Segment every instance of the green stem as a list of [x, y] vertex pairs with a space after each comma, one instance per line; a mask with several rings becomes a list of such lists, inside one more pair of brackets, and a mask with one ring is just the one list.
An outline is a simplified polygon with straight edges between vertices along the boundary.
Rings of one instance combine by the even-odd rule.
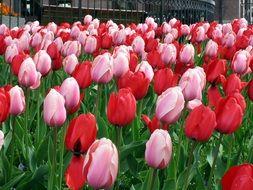
[[103, 86], [102, 85], [104, 84], [98, 84], [97, 91], [96, 104], [96, 108], [95, 112], [96, 118], [98, 116], [99, 112], [99, 106], [100, 100], [99, 102], [100, 98], [101, 92]]
[[12, 177], [12, 172], [14, 160], [15, 146], [15, 126], [16, 118], [15, 116], [11, 119], [13, 119], [12, 126], [12, 133], [11, 148], [11, 155], [10, 160], [11, 158], [10, 163], [10, 168], [9, 172], [10, 170], [9, 178], [11, 181]]
[[49, 184], [49, 188], [47, 189], [52, 190], [56, 188], [54, 188], [55, 184], [56, 170], [56, 162], [57, 146], [57, 127], [54, 127], [53, 130], [53, 148], [52, 152], [53, 152], [52, 156], [51, 160], [52, 158], [52, 166], [50, 174]]
[[[36, 131], [37, 129], [36, 138], [36, 143], [38, 147], [40, 143], [40, 91], [41, 87], [39, 87], [39, 89], [37, 91], [37, 99], [38, 97], [37, 101], [37, 105], [36, 110], [37, 108], [37, 115], [36, 113], [37, 119], [37, 124]], [[43, 125], [42, 127], [44, 127]]]
[[184, 189], [187, 190], [188, 186], [190, 182], [189, 178], [190, 170], [190, 166], [193, 160], [193, 153], [198, 143], [197, 141], [193, 141], [191, 145], [190, 154], [190, 155], [187, 165], [187, 170], [186, 181]]
[[62, 182], [63, 174], [64, 162], [63, 164], [64, 158], [65, 145], [64, 143], [65, 139], [66, 131], [68, 124], [68, 120], [64, 126], [63, 126], [61, 135], [60, 154], [60, 166], [59, 164], [60, 170], [59, 188], [60, 187], [59, 189], [61, 190], [62, 188]]
[[120, 149], [121, 143], [122, 130], [122, 127], [118, 126], [115, 126], [116, 134], [115, 144], [119, 152]]
[[231, 163], [232, 153], [232, 148], [234, 145], [234, 134], [232, 134], [232, 138], [231, 143], [229, 147], [228, 159], [226, 168], [226, 172], [229, 168]]
[[150, 173], [149, 177], [147, 190], [156, 190], [154, 189], [155, 181], [157, 173], [158, 170], [156, 169], [150, 168]]
[[208, 184], [207, 189], [210, 190], [212, 189], [212, 180], [213, 174], [215, 167], [218, 156], [219, 150], [222, 140], [223, 134], [220, 133], [219, 140], [218, 138], [218, 143], [215, 150], [214, 158], [211, 169], [208, 180]]
[[28, 143], [29, 125], [28, 119], [29, 117], [29, 106], [30, 90], [27, 88], [25, 88], [26, 105], [25, 116], [25, 145], [26, 153], [25, 158], [28, 159], [28, 147], [29, 147]]

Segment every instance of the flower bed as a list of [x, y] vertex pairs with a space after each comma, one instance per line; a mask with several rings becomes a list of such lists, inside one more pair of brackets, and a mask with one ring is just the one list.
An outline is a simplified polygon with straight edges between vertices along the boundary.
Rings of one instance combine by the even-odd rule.
[[52, 23], [42, 26], [35, 22], [11, 29], [2, 24], [0, 28], [0, 87], [0, 148], [0, 189], [125, 189], [147, 190], [168, 189], [210, 189], [238, 190], [253, 189], [253, 179], [252, 154], [253, 81], [252, 77], [253, 61], [253, 27], [244, 19], [235, 19], [232, 23], [224, 24], [201, 22], [190, 25], [183, 24], [176, 18], [159, 25], [149, 16], [144, 23], [124, 25], [117, 25], [111, 20], [104, 23], [87, 15], [82, 22], [56, 24]]

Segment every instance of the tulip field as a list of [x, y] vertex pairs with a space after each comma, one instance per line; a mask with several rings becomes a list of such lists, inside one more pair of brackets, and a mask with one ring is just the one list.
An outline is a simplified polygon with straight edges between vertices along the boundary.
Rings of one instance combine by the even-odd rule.
[[114, 190], [253, 190], [253, 111], [253, 27], [243, 18], [224, 24], [203, 22], [187, 25], [174, 18], [158, 25], [152, 17], [147, 17], [144, 23], [115, 24], [111, 19], [103, 23], [87, 14], [83, 20], [73, 23], [62, 23], [58, 25], [52, 22], [42, 27], [37, 20], [20, 27], [8, 28], [5, 24], [0, 25], [0, 190], [61, 190], [65, 189], [80, 190], [105, 189]]

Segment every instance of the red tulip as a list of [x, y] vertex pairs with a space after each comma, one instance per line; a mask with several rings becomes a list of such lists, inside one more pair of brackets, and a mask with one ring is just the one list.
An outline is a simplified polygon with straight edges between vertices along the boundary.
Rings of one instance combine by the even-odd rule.
[[3, 88], [4, 87], [0, 88], [0, 124], [6, 120], [9, 115], [10, 105], [10, 96], [8, 92]]
[[185, 133], [187, 137], [198, 141], [207, 141], [211, 136], [214, 129], [216, 125], [216, 118], [215, 114], [210, 108], [205, 106], [202, 103], [201, 105], [193, 109], [188, 116], [186, 120], [185, 127]]
[[129, 67], [130, 71], [134, 72], [136, 67], [138, 64], [138, 55], [135, 53], [134, 52], [130, 52], [130, 54]]
[[251, 164], [246, 164], [248, 163], [240, 165], [231, 167], [224, 175], [221, 180], [222, 190], [252, 190], [253, 188], [253, 165]]
[[239, 128], [242, 122], [243, 116], [246, 106], [246, 104], [243, 96], [239, 93], [235, 93], [233, 94], [228, 96], [222, 99], [220, 99], [215, 110], [217, 122], [216, 130], [217, 130], [222, 133], [226, 134], [230, 134], [234, 132], [235, 130]]
[[218, 91], [218, 87], [214, 86], [210, 86], [208, 89], [208, 102], [209, 106], [214, 106], [215, 108], [218, 103], [220, 99], [221, 97], [222, 99], [222, 97], [219, 90]]
[[216, 83], [217, 81], [219, 76], [222, 75], [226, 76], [227, 69], [226, 66], [226, 60], [224, 59], [215, 59], [211, 61], [206, 65], [206, 66], [204, 70], [205, 70], [207, 82], [208, 80], [211, 83]]
[[252, 78], [248, 85], [248, 94], [249, 98], [253, 101], [253, 80]]
[[131, 90], [129, 89], [123, 88], [122, 90], [121, 88], [116, 96], [116, 93], [112, 93], [110, 96], [107, 108], [107, 117], [110, 123], [114, 125], [123, 126], [125, 126], [131, 123], [135, 117], [136, 113], [136, 102], [135, 98], [131, 92]]
[[150, 52], [147, 55], [147, 60], [154, 70], [156, 68], [160, 69], [165, 68], [165, 65], [161, 58], [161, 56], [159, 52], [155, 50]]
[[11, 64], [11, 69], [13, 74], [17, 76], [18, 76], [19, 70], [22, 63], [25, 59], [26, 59], [27, 55], [23, 53], [19, 53], [19, 54], [13, 57]]
[[231, 74], [227, 79], [224, 83], [223, 81], [223, 87], [226, 95], [229, 95], [234, 93], [235, 92], [241, 92], [247, 84], [246, 82], [242, 82], [240, 78], [235, 74]]
[[101, 48], [106, 49], [110, 49], [112, 46], [112, 38], [108, 33], [104, 33], [102, 36], [101, 44]]
[[149, 129], [150, 133], [152, 133], [157, 129], [161, 129], [168, 130], [168, 126], [169, 128], [168, 124], [162, 124], [155, 115], [153, 116], [152, 121], [147, 115], [143, 114], [142, 115], [142, 119]]
[[67, 186], [72, 190], [77, 190], [81, 189], [84, 185], [86, 181], [85, 182], [85, 177], [83, 173], [84, 156], [82, 155], [78, 155], [80, 156], [73, 155], [70, 163], [67, 169], [65, 174], [66, 182]]
[[149, 38], [145, 40], [145, 51], [148, 52], [154, 51], [157, 47], [158, 45], [158, 40], [153, 38]]
[[138, 71], [134, 73], [130, 71], [129, 70], [126, 74], [119, 78], [118, 82], [118, 86], [120, 89], [123, 88], [129, 88], [131, 89], [133, 94], [137, 101], [145, 97], [147, 93], [149, 85], [149, 80], [145, 75], [143, 72]]
[[94, 115], [90, 113], [86, 113], [88, 114], [82, 114], [75, 118], [71, 121], [67, 130], [66, 136], [65, 139], [65, 144], [67, 148], [68, 149], [72, 151], [76, 154], [85, 153], [93, 142], [95, 141], [97, 132], [96, 120]]
[[157, 71], [154, 76], [154, 89], [156, 93], [157, 94], [159, 95], [167, 89], [171, 87], [173, 87], [177, 85], [178, 77], [178, 75], [174, 75], [171, 69], [169, 68], [165, 68]]
[[82, 89], [86, 88], [90, 86], [92, 82], [91, 75], [91, 69], [92, 65], [90, 61], [86, 61], [81, 64], [78, 64], [75, 68], [71, 75], [75, 78], [78, 83], [79, 87]]

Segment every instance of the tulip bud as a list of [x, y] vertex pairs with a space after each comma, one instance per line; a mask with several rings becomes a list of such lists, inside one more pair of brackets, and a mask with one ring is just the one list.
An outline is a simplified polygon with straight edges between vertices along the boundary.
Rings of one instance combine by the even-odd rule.
[[253, 101], [253, 80], [252, 78], [248, 85], [248, 96], [251, 101]]
[[156, 105], [156, 117], [161, 121], [170, 124], [174, 123], [179, 119], [182, 109], [183, 111], [185, 101], [183, 96], [182, 91], [180, 87], [172, 87], [170, 88], [169, 88], [165, 91], [159, 96], [158, 97]]
[[70, 33], [70, 36], [75, 39], [79, 36], [80, 32], [80, 30], [78, 26], [73, 26]]
[[162, 48], [160, 52], [161, 54], [161, 58], [164, 63], [167, 64], [175, 63], [177, 55], [177, 51], [176, 47], [172, 44], [164, 44], [163, 43]]
[[52, 127], [56, 126], [60, 126], [65, 122], [66, 118], [66, 110], [64, 105], [65, 103], [64, 97], [54, 89], [51, 89], [47, 95], [44, 101], [44, 105], [43, 110], [44, 120], [46, 123], [48, 125]]
[[97, 41], [96, 37], [92, 36], [88, 36], [85, 41], [84, 50], [85, 53], [91, 54], [95, 52], [97, 48]]
[[42, 41], [42, 37], [41, 33], [35, 33], [31, 38], [30, 43], [31, 47], [35, 47], [39, 45]]
[[223, 87], [226, 95], [228, 95], [232, 94], [236, 92], [241, 92], [247, 84], [246, 82], [242, 82], [240, 78], [235, 74], [231, 74], [227, 79], [226, 82], [223, 83]]
[[51, 69], [51, 59], [50, 57], [45, 50], [42, 50], [38, 51], [35, 55], [33, 59], [35, 64], [36, 64], [37, 71], [38, 71], [43, 75], [41, 76], [46, 76], [49, 72]]
[[247, 71], [248, 70], [251, 56], [246, 50], [241, 50], [237, 52], [236, 52], [231, 63], [231, 69], [236, 73], [241, 74], [245, 74]]
[[23, 90], [18, 86], [14, 86], [16, 87], [12, 87], [9, 92], [10, 96], [10, 113], [14, 115], [15, 116], [20, 115], [23, 111], [24, 113], [25, 107], [25, 98]]
[[67, 74], [71, 75], [73, 71], [74, 71], [76, 66], [77, 66], [79, 62], [78, 63], [78, 59], [75, 54], [73, 54], [66, 56], [63, 60], [63, 66], [64, 70]]
[[167, 124], [163, 124], [159, 121], [155, 115], [153, 116], [152, 121], [147, 115], [143, 114], [142, 115], [142, 119], [149, 129], [150, 133], [152, 133], [157, 129], [161, 129], [168, 130], [168, 126], [169, 127]]
[[183, 64], [187, 64], [193, 61], [194, 60], [194, 56], [195, 52], [194, 48], [192, 44], [188, 44], [184, 45], [181, 49], [179, 54], [179, 58], [180, 62], [185, 63]]
[[129, 60], [127, 56], [123, 53], [120, 52], [116, 54], [113, 60], [113, 73], [116, 77], [120, 77], [124, 75], [129, 69]]
[[91, 23], [93, 18], [92, 17], [91, 15], [86, 15], [84, 18], [83, 22], [85, 23], [83, 24], [90, 24]]
[[133, 51], [139, 55], [142, 55], [144, 51], [145, 45], [145, 43], [142, 37], [140, 36], [136, 36], [138, 37], [135, 37], [132, 43], [132, 45]]
[[152, 81], [154, 74], [153, 68], [151, 66], [147, 61], [143, 61], [139, 64], [138, 64], [135, 70], [136, 72], [139, 71], [144, 73], [146, 77], [147, 78], [148, 78], [150, 82]]
[[17, 46], [15, 44], [11, 44], [13, 45], [9, 45], [6, 49], [5, 54], [5, 59], [6, 63], [11, 63], [13, 58], [17, 55], [19, 54], [19, 52]]
[[102, 189], [100, 188], [109, 189], [113, 185], [116, 179], [118, 171], [118, 153], [117, 149], [113, 143], [109, 139], [103, 138], [95, 141], [90, 147], [86, 155], [83, 169], [84, 175], [88, 184], [95, 189]]
[[91, 74], [92, 78], [92, 80], [98, 83], [107, 83], [112, 79], [113, 75], [113, 59], [109, 53], [105, 53], [101, 55], [98, 55], [94, 60], [92, 64]]
[[75, 78], [80, 88], [82, 89], [86, 88], [90, 86], [92, 82], [91, 75], [91, 69], [92, 65], [91, 62], [87, 61], [84, 61], [86, 62], [77, 65], [71, 75], [71, 76]]
[[172, 145], [171, 138], [168, 132], [169, 131], [167, 131], [160, 129], [156, 129], [151, 135], [149, 140], [147, 141], [146, 146], [145, 155], [145, 159], [148, 165], [153, 168], [158, 169], [162, 169], [166, 168], [170, 161], [172, 156]]
[[208, 82], [213, 83], [218, 82], [218, 77], [219, 79], [220, 75], [226, 76], [227, 69], [226, 66], [226, 60], [224, 59], [215, 59], [211, 61], [207, 64], [207, 65], [205, 69], [206, 77], [207, 81], [210, 81]]
[[79, 104], [80, 98], [80, 90], [77, 81], [72, 77], [64, 80], [60, 88], [60, 92], [63, 97], [64, 97], [65, 101], [65, 105], [67, 110], [70, 110], [74, 108]]
[[62, 51], [63, 56], [67, 56], [73, 54], [74, 54], [78, 57], [80, 56], [81, 52], [81, 45], [79, 41], [69, 41], [65, 42], [63, 46], [61, 51]]
[[0, 112], [0, 124], [6, 120], [9, 115], [10, 105], [10, 96], [8, 92], [3, 88], [0, 88], [0, 103], [1, 107]]
[[217, 57], [218, 51], [218, 45], [215, 41], [211, 40], [209, 40], [206, 45], [205, 50], [205, 55], [210, 57], [212, 58]]
[[110, 123], [121, 127], [125, 126], [131, 123], [135, 117], [136, 113], [136, 102], [135, 98], [131, 92], [131, 91], [132, 90], [123, 88], [124, 89], [120, 89], [117, 95], [114, 93], [111, 94], [108, 102], [107, 111], [107, 117]]

